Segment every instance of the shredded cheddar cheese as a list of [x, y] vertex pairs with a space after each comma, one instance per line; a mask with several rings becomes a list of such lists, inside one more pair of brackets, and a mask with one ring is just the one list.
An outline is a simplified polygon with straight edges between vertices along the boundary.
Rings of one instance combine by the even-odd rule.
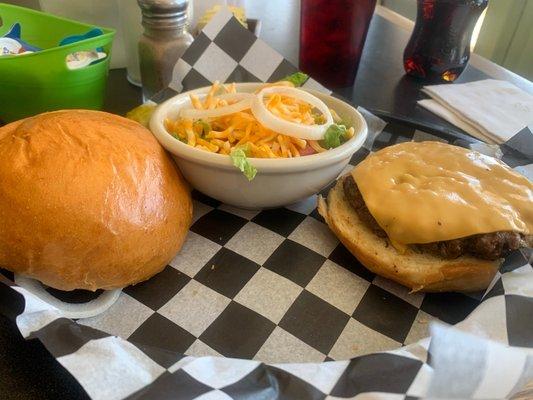
[[[237, 146], [248, 146], [250, 157], [267, 158], [289, 158], [326, 151], [318, 142], [314, 141], [301, 139], [277, 133], [261, 125], [249, 109], [237, 112], [217, 117], [206, 118], [199, 121], [186, 118], [179, 118], [175, 120], [166, 119], [165, 125], [168, 132], [181, 141], [197, 148], [216, 153], [227, 155]], [[291, 122], [307, 125], [315, 125], [321, 117], [311, 105], [298, 99], [275, 93], [265, 99], [265, 105], [272, 114]], [[212, 110], [234, 104], [236, 101], [217, 98], [217, 92], [230, 93], [236, 93], [235, 83], [224, 85], [215, 82], [203, 100], [194, 94], [190, 94], [191, 106], [197, 110]], [[272, 84], [267, 84], [263, 87], [276, 85], [295, 87], [290, 81], [282, 81]], [[354, 136], [354, 128], [349, 128], [346, 134], [348, 138]], [[332, 110], [336, 122], [341, 120]], [[208, 133], [205, 132], [205, 126], [209, 127]]]

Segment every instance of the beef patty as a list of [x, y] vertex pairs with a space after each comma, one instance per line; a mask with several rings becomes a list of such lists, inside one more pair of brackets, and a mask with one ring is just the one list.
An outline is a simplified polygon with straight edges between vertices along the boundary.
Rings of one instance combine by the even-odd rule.
[[[524, 235], [520, 233], [503, 231], [485, 234], [479, 234], [457, 239], [415, 245], [418, 249], [432, 253], [448, 259], [456, 258], [464, 254], [469, 254], [482, 259], [493, 260], [503, 257], [508, 253], [519, 248], [533, 246], [533, 235]], [[343, 187], [345, 195], [365, 225], [371, 229], [379, 237], [386, 238], [387, 234], [383, 230], [369, 211], [357, 186], [352, 176], [348, 176], [344, 178]]]

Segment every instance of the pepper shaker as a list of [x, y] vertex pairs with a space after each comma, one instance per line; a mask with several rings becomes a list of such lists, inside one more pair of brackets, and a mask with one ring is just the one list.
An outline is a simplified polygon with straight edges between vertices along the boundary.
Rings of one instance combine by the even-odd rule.
[[137, 0], [142, 12], [142, 24], [145, 30], [139, 41], [139, 60], [144, 99], [148, 100], [160, 91], [166, 88], [171, 81], [173, 68], [177, 61], [193, 41], [193, 37], [188, 30], [188, 0]]

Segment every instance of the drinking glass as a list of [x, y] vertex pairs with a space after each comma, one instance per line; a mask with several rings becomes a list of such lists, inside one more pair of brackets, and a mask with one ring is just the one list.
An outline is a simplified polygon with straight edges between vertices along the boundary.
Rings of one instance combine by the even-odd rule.
[[357, 71], [370, 22], [375, 8], [376, 0], [301, 0], [300, 43], [299, 61], [301, 70], [307, 73], [324, 85], [330, 87], [345, 87], [353, 84]]

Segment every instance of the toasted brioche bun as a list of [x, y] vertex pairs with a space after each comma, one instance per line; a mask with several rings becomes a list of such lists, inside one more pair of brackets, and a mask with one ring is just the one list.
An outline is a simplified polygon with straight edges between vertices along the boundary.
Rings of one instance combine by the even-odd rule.
[[401, 254], [385, 239], [379, 237], [360, 220], [357, 213], [345, 197], [341, 177], [326, 199], [319, 197], [318, 209], [330, 228], [349, 251], [370, 271], [399, 283], [410, 288], [414, 291], [433, 292], [442, 292], [449, 291], [464, 292], [479, 291], [487, 288], [499, 267], [501, 260], [490, 261], [467, 256], [462, 256], [454, 260], [444, 259], [430, 254], [416, 252], [410, 248], [405, 254]]
[[147, 279], [164, 268], [182, 246], [192, 218], [192, 204], [189, 188], [171, 159], [148, 130], [137, 123], [122, 117], [102, 112], [82, 110], [69, 110], [47, 113], [12, 123], [0, 128], [0, 266], [20, 274], [37, 279], [49, 286], [62, 290], [85, 289], [89, 290], [121, 288]]

